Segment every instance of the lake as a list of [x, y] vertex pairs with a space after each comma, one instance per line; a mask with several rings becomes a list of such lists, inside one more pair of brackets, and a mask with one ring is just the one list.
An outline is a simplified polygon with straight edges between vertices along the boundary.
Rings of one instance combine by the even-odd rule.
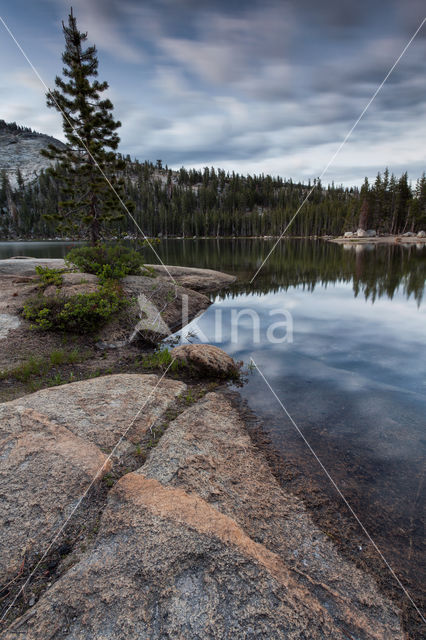
[[[426, 306], [424, 300], [426, 272], [426, 245], [339, 245], [318, 240], [282, 240], [252, 285], [249, 281], [272, 246], [273, 240], [164, 240], [156, 249], [166, 264], [218, 269], [239, 276], [236, 285], [216, 296], [213, 306], [181, 332], [182, 339], [215, 343], [237, 359], [248, 363], [252, 357], [418, 606], [422, 604], [421, 582], [424, 577], [423, 528], [426, 391]], [[280, 456], [278, 475], [289, 489], [303, 498], [314, 518], [347, 554], [374, 573], [385, 589], [398, 599], [411, 623], [415, 625], [415, 612], [306, 445], [255, 369], [239, 392], [263, 422], [264, 429]], [[72, 243], [44, 242], [38, 243], [0, 243], [0, 258], [15, 255], [61, 257]], [[146, 262], [157, 262], [146, 249]]]

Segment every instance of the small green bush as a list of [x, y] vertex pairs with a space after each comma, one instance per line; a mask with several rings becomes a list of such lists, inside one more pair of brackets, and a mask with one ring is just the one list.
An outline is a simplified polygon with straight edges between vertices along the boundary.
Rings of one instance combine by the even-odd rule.
[[65, 269], [57, 269], [46, 267], [40, 266], [36, 266], [35, 270], [39, 277], [41, 282], [41, 285], [44, 286], [54, 285], [58, 287], [62, 286], [63, 282], [63, 278], [62, 275], [65, 271]]
[[170, 351], [167, 349], [159, 348], [153, 352], [141, 358], [140, 362], [141, 366], [145, 369], [157, 369], [166, 370], [169, 366], [171, 372], [176, 372], [182, 365], [176, 360], [173, 361]]
[[99, 245], [93, 246], [88, 246], [72, 249], [67, 255], [65, 259], [66, 263], [70, 265], [75, 265], [82, 272], [95, 274], [103, 281], [110, 279], [119, 279], [129, 275], [140, 275], [142, 266], [144, 266], [142, 254], [121, 244], [111, 245]]
[[119, 286], [114, 282], [109, 281], [103, 284], [97, 292], [75, 295], [68, 298], [60, 293], [49, 297], [39, 295], [31, 299], [25, 304], [22, 312], [24, 317], [33, 323], [34, 327], [44, 330], [50, 330], [65, 331], [75, 333], [89, 333], [94, 331], [104, 324], [126, 304], [126, 300]]

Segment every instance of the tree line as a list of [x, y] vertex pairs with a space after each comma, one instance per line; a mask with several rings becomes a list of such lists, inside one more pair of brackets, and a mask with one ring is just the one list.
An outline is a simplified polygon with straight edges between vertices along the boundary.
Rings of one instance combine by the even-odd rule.
[[[132, 214], [146, 235], [170, 237], [215, 237], [280, 235], [313, 187], [312, 193], [287, 232], [292, 236], [337, 235], [359, 228], [374, 229], [379, 233], [399, 234], [426, 228], [426, 177], [424, 173], [413, 186], [409, 183], [407, 173], [397, 178], [386, 169], [371, 185], [366, 179], [361, 189], [331, 185], [324, 187], [319, 180], [306, 184], [267, 175], [242, 175], [212, 168], [172, 171], [158, 163], [134, 161], [119, 155], [120, 189], [127, 204], [131, 203]], [[5, 171], [0, 177], [0, 233], [3, 238], [58, 237], [57, 219], [61, 209], [62, 187], [60, 173], [42, 172], [36, 181], [25, 183], [18, 169], [15, 183], [13, 187]], [[110, 236], [137, 234], [137, 230], [129, 217], [118, 216], [110, 226]], [[79, 229], [75, 228], [62, 235], [79, 238]], [[120, 215], [120, 204], [115, 200], [116, 213]]]
[[19, 125], [15, 122], [8, 123], [4, 120], [0, 118], [0, 131], [9, 133], [13, 134], [22, 133], [34, 133], [37, 135], [41, 135], [43, 134], [38, 134], [29, 127]]

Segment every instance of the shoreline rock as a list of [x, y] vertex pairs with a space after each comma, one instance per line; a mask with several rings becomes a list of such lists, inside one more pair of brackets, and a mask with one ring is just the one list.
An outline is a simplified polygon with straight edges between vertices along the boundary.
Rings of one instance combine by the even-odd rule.
[[239, 368], [231, 356], [230, 356], [221, 349], [215, 346], [206, 344], [185, 344], [171, 349], [170, 356], [187, 367], [195, 374], [203, 376], [211, 376], [217, 378], [232, 378], [238, 375]]
[[195, 291], [199, 291], [204, 293], [213, 292], [231, 285], [236, 281], [236, 277], [216, 270], [177, 266], [173, 266], [167, 265], [167, 270], [161, 265], [147, 265], [146, 266], [154, 270], [156, 274], [169, 278], [169, 274], [175, 279], [178, 284], [184, 287]]
[[377, 236], [369, 236], [366, 231], [366, 236], [359, 237], [355, 234], [349, 235], [344, 234], [344, 236], [339, 237], [329, 238], [328, 241], [338, 244], [346, 244], [350, 245], [365, 244], [407, 244], [421, 244], [426, 243], [426, 233], [424, 236], [420, 233], [412, 236], [399, 235]]
[[[113, 319], [98, 331], [97, 346], [101, 349], [119, 349], [131, 344], [140, 345], [155, 345], [168, 336], [183, 327], [208, 308], [212, 301], [206, 294], [217, 290], [234, 282], [236, 277], [210, 270], [170, 267], [175, 283], [167, 276], [149, 277], [145, 275], [124, 277], [121, 283], [130, 304], [120, 316]], [[14, 351], [15, 365], [19, 353], [27, 341], [37, 342], [35, 334], [28, 336], [29, 324], [20, 317], [19, 313], [28, 297], [39, 292], [38, 281], [35, 271], [35, 266], [45, 266], [58, 269], [65, 268], [65, 261], [58, 259], [40, 259], [25, 257], [0, 260], [0, 283], [2, 287], [2, 297], [0, 301], [0, 344], [3, 340], [8, 339], [7, 346]], [[52, 295], [59, 291], [66, 297], [80, 293], [89, 293], [97, 290], [98, 280], [96, 276], [79, 272], [65, 272], [63, 276], [63, 284], [60, 289], [52, 285], [48, 286], [43, 293], [47, 296]], [[37, 337], [40, 344], [40, 349], [54, 341], [51, 336], [39, 332]], [[5, 361], [0, 357], [0, 371], [8, 365], [6, 354], [4, 354]], [[198, 282], [197, 290], [186, 287], [185, 283], [194, 285]], [[14, 338], [19, 344], [19, 349], [13, 346]]]
[[355, 637], [365, 640], [402, 640], [403, 636], [396, 608], [380, 594], [373, 580], [341, 557], [330, 540], [314, 525], [302, 504], [279, 486], [262, 455], [253, 445], [238, 411], [222, 393], [216, 391], [175, 417], [144, 465], [134, 472], [126, 473], [109, 493], [94, 543], [40, 598], [24, 615], [14, 621], [2, 636], [6, 639], [47, 640], [54, 637], [60, 640], [118, 640], [176, 638], [288, 639], [292, 640]]
[[[150, 429], [154, 428], [186, 388], [184, 383], [168, 379], [162, 381], [161, 388], [156, 389], [159, 379], [156, 375], [119, 374], [48, 388], [0, 405], [0, 485], [5, 488], [0, 507], [0, 571], [2, 585], [18, 573], [21, 563], [31, 565], [46, 548], [48, 543], [63, 523], [77, 501], [95, 477], [94, 491], [116, 462], [133, 451]], [[110, 461], [107, 456], [119, 441], [119, 445]], [[85, 501], [83, 512], [90, 505], [90, 501]]]
[[[146, 267], [153, 270], [156, 275], [163, 280], [171, 282], [175, 281], [176, 284], [191, 290], [207, 293], [211, 293], [217, 291], [222, 288], [229, 286], [236, 281], [236, 277], [216, 270], [177, 266], [151, 265], [147, 264]], [[58, 269], [67, 268], [64, 259], [48, 258], [35, 258], [27, 256], [17, 256], [0, 260], [0, 276], [4, 275], [23, 276], [35, 276], [35, 266], [43, 266]], [[128, 276], [131, 277], [140, 277], [138, 276]]]

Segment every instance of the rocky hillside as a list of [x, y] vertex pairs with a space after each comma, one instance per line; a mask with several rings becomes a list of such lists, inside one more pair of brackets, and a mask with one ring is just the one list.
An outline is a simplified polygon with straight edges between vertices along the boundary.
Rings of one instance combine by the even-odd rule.
[[9, 178], [10, 183], [12, 187], [16, 187], [18, 183], [17, 176], [18, 168], [24, 182], [28, 182], [37, 177], [41, 170], [49, 166], [49, 160], [45, 158], [40, 154], [40, 150], [52, 143], [58, 146], [63, 146], [60, 141], [50, 136], [30, 130], [30, 128], [17, 126], [16, 123], [7, 123], [3, 120], [0, 120], [0, 173], [5, 170]]

